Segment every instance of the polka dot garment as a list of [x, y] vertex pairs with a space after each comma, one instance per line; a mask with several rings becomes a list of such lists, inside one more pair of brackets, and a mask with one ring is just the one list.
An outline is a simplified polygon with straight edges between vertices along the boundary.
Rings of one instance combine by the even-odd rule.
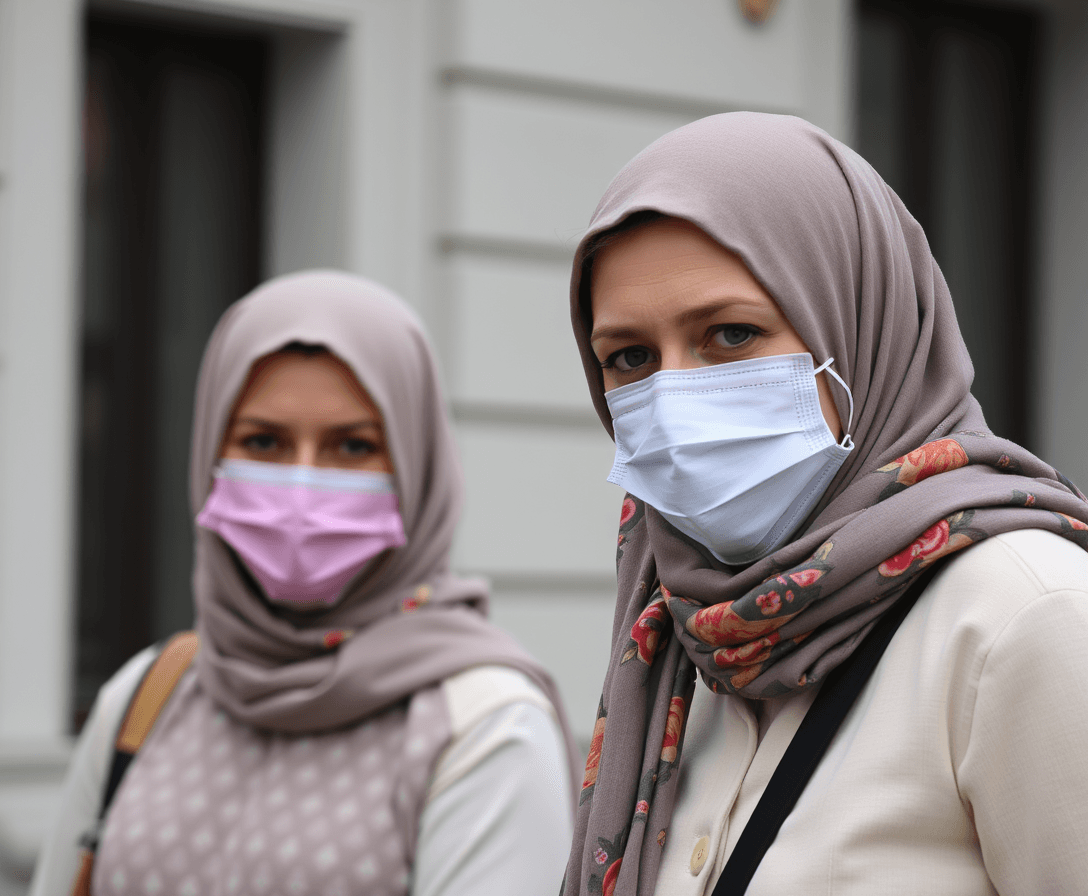
[[268, 734], [233, 721], [201, 691], [193, 672], [186, 675], [119, 789], [104, 829], [93, 880], [93, 892], [102, 896], [229, 896], [233, 894], [267, 894], [271, 896], [392, 896], [407, 893], [420, 805], [435, 757], [449, 739], [449, 726], [434, 722], [447, 716], [440, 690], [430, 688], [350, 729], [302, 737]]

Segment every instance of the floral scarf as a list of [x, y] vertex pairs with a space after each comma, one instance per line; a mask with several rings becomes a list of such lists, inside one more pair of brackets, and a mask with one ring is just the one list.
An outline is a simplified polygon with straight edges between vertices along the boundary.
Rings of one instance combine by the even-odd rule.
[[926, 566], [990, 536], [1023, 527], [1049, 530], [1088, 549], [1088, 503], [1072, 483], [1020, 446], [991, 434], [970, 389], [974, 371], [957, 326], [951, 297], [919, 225], [871, 167], [845, 146], [798, 118], [735, 112], [697, 121], [661, 138], [620, 171], [600, 203], [575, 258], [571, 294], [574, 327], [596, 409], [611, 434], [600, 368], [590, 348], [588, 245], [634, 212], [651, 210], [690, 221], [738, 255], [777, 302], [816, 358], [833, 357], [858, 406], [851, 455], [793, 541], [748, 567], [727, 567], [671, 527], [653, 508], [628, 495], [623, 502], [617, 550], [618, 596], [612, 650], [581, 791], [574, 843], [562, 893], [652, 894], [676, 796], [676, 776], [696, 674], [714, 691], [756, 699], [776, 697], [816, 685], [851, 652]]

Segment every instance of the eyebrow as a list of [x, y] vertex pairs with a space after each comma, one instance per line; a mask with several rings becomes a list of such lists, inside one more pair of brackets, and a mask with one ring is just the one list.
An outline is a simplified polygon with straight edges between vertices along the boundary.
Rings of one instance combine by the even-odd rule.
[[[234, 420], [234, 425], [244, 425], [264, 428], [277, 429], [285, 428], [288, 424], [257, 417], [242, 417]], [[380, 432], [382, 427], [376, 420], [360, 420], [335, 425], [331, 428], [337, 431], [349, 431], [359, 429], [372, 429]]]
[[[750, 310], [762, 310], [763, 306], [747, 298], [737, 297], [714, 300], [679, 313], [674, 320], [675, 325], [683, 326], [712, 317], [723, 311], [745, 307]], [[589, 342], [605, 339], [639, 339], [643, 334], [640, 329], [622, 324], [592, 329]]]

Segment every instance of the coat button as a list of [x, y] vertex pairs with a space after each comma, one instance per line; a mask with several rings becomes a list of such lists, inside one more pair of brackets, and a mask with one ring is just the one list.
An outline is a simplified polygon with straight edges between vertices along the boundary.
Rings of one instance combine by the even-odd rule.
[[697, 875], [703, 868], [707, 860], [709, 852], [709, 838], [705, 836], [699, 839], [696, 843], [691, 856], [690, 865], [690, 870], [693, 875]]

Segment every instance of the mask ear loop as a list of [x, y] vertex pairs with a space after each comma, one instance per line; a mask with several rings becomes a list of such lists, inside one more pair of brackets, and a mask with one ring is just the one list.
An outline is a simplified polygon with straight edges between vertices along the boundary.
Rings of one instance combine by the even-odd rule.
[[849, 411], [848, 424], [842, 441], [839, 446], [849, 450], [853, 448], [853, 443], [849, 431], [852, 426], [852, 420], [854, 409], [854, 405], [851, 390], [840, 376], [831, 366], [834, 361], [834, 357], [829, 357], [825, 362], [815, 369], [814, 376], [826, 370], [832, 378], [840, 384], [846, 392], [849, 404]]

